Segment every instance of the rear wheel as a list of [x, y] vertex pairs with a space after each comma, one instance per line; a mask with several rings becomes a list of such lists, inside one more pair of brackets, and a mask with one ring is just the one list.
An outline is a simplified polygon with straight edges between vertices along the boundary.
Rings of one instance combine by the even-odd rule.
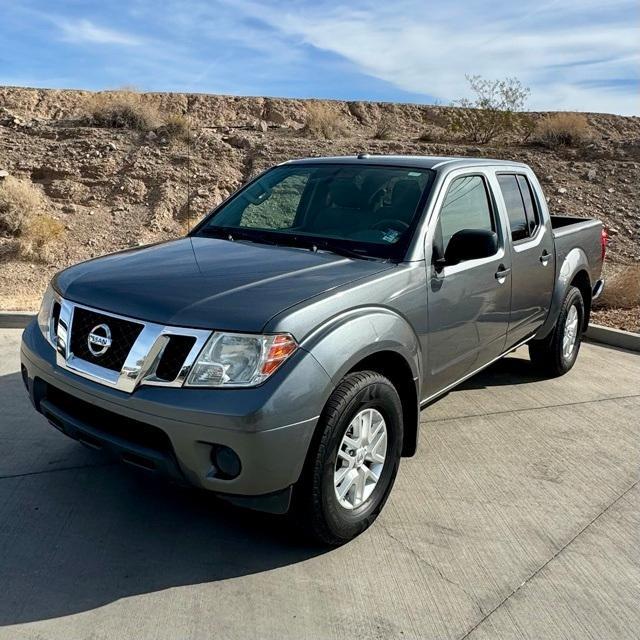
[[575, 287], [569, 287], [558, 316], [557, 322], [549, 336], [543, 340], [529, 342], [529, 352], [531, 360], [540, 371], [549, 377], [555, 377], [566, 374], [574, 365], [580, 348], [584, 318], [584, 302], [580, 290]]
[[294, 506], [300, 523], [314, 538], [323, 543], [333, 545], [343, 544], [361, 533], [372, 524], [384, 505], [393, 485], [397, 473], [402, 445], [402, 406], [397, 391], [389, 380], [376, 372], [364, 371], [350, 374], [343, 379], [329, 399], [321, 417], [318, 436], [309, 455], [303, 476], [296, 489]]

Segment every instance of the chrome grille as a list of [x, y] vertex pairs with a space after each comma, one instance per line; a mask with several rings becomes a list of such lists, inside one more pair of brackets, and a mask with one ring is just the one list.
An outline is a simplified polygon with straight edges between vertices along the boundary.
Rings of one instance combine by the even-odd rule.
[[173, 381], [178, 377], [188, 353], [191, 351], [195, 342], [195, 338], [191, 336], [171, 335], [156, 368], [155, 375], [160, 380]]
[[[73, 314], [70, 347], [71, 353], [81, 359], [117, 372], [121, 370], [133, 345], [143, 329], [143, 325], [138, 322], [129, 321], [109, 316], [80, 307], [76, 307]], [[97, 356], [93, 355], [88, 347], [88, 336], [95, 327], [103, 323], [108, 325], [111, 331], [112, 345], [103, 355]]]
[[[132, 392], [140, 385], [166, 386], [171, 387], [182, 386], [197, 356], [210, 336], [212, 331], [161, 325], [106, 312], [56, 297], [57, 304], [56, 339], [52, 340], [57, 351], [56, 361], [59, 366], [81, 376], [128, 393]], [[101, 324], [107, 324], [111, 331], [112, 344], [102, 356], [95, 356], [89, 351], [87, 339], [93, 328]]]

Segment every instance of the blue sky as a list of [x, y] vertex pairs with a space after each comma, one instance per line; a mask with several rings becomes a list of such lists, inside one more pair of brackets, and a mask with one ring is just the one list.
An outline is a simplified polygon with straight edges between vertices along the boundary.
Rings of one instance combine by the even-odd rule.
[[480, 74], [488, 78], [515, 76], [531, 89], [531, 109], [599, 111], [640, 115], [640, 11], [637, 0], [525, 0], [503, 4], [484, 0], [395, 0], [391, 2], [368, 0], [147, 0], [105, 0], [101, 2], [74, 0], [0, 0], [0, 85], [100, 89], [132, 85], [142, 90], [397, 101], [446, 104], [468, 94], [465, 74]]

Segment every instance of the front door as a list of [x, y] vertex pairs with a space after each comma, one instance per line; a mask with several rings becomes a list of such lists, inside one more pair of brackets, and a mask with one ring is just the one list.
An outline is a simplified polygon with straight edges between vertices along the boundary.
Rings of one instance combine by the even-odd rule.
[[[502, 225], [489, 191], [488, 179], [484, 174], [462, 175], [452, 178], [446, 190], [432, 233], [428, 235], [427, 242], [432, 243], [428, 271], [428, 332], [426, 360], [427, 374], [422, 398], [428, 398], [456, 382], [469, 373], [501, 354], [504, 348], [509, 317], [511, 293], [509, 252], [505, 248]], [[444, 256], [450, 238], [461, 229], [490, 229], [497, 233], [499, 240], [497, 253], [490, 257], [465, 261], [455, 265], [438, 267], [437, 258]]]

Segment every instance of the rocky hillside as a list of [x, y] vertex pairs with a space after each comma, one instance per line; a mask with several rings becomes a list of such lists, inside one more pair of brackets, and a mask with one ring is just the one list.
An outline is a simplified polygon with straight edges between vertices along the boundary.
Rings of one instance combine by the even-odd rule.
[[[0, 229], [0, 308], [34, 308], [51, 274], [65, 265], [123, 248], [175, 237], [254, 174], [273, 163], [295, 157], [350, 154], [358, 152], [434, 155], [468, 155], [516, 159], [530, 164], [541, 179], [553, 210], [579, 216], [599, 216], [610, 230], [609, 270], [640, 262], [640, 118], [588, 113], [589, 140], [578, 148], [547, 148], [515, 135], [483, 146], [467, 144], [450, 132], [445, 123], [447, 107], [355, 102], [312, 103], [329, 115], [333, 129], [329, 139], [308, 135], [309, 103], [301, 100], [176, 94], [149, 94], [141, 97], [158, 112], [178, 118], [189, 115], [190, 136], [172, 136], [166, 127], [138, 129], [98, 126], [90, 111], [96, 95], [78, 91], [38, 90], [0, 87], [0, 174], [31, 182], [41, 192], [48, 214], [63, 224], [65, 231], [45, 257], [28, 258], [13, 250], [11, 234]], [[632, 329], [640, 329], [640, 308], [602, 312], [605, 321]]]

